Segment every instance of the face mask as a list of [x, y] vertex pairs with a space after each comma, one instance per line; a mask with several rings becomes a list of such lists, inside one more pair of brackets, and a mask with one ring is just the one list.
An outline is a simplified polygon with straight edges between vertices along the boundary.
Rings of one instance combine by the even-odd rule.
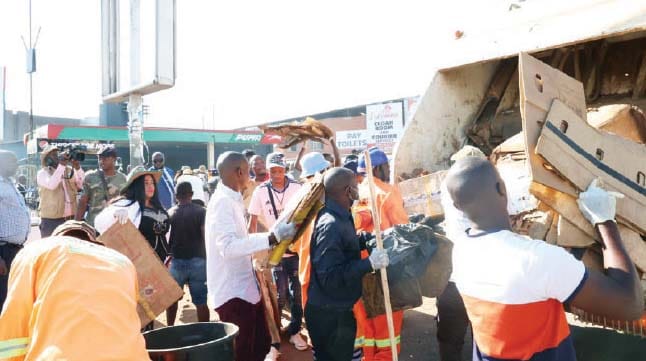
[[357, 206], [359, 200], [359, 196], [358, 191], [354, 191], [354, 189], [352, 188], [350, 188], [349, 197], [352, 208], [353, 207]]

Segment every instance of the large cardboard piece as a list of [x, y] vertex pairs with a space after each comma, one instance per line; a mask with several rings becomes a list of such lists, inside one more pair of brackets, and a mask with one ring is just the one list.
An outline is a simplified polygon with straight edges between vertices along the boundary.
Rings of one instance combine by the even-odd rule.
[[146, 325], [183, 296], [183, 291], [172, 277], [148, 242], [131, 222], [122, 225], [116, 222], [99, 237], [98, 241], [102, 243], [107, 247], [115, 250], [123, 254], [130, 259], [136, 268], [139, 288], [139, 294], [137, 311], [140, 318], [142, 327]]
[[575, 188], [544, 167], [544, 160], [534, 152], [547, 115], [555, 98], [568, 105], [581, 119], [586, 119], [586, 109], [584, 89], [581, 83], [558, 70], [525, 53], [519, 53], [519, 62], [520, 104], [522, 119], [523, 133], [525, 137], [525, 148], [530, 160], [529, 164], [530, 174], [534, 182], [538, 182], [559, 191], [574, 194]]
[[427, 175], [399, 182], [398, 186], [404, 202], [404, 208], [409, 215], [416, 214], [422, 214], [429, 216], [443, 215], [444, 213], [441, 204], [441, 184], [446, 175], [447, 171], [440, 171]]
[[[552, 166], [580, 190], [585, 190], [594, 179], [601, 178], [606, 188], [624, 194], [625, 198], [617, 200], [617, 216], [636, 227], [642, 233], [646, 233], [646, 163], [646, 146], [631, 141], [619, 136], [598, 130], [589, 125], [565, 104], [558, 100], [554, 100], [536, 147], [536, 153], [542, 156]], [[572, 190], [567, 194], [576, 195]]]

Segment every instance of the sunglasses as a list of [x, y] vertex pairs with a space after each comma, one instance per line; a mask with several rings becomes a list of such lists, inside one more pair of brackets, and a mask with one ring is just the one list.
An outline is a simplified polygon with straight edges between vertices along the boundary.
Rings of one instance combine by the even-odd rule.
[[158, 160], [153, 160], [153, 163], [163, 163], [163, 160], [162, 160], [156, 159]]

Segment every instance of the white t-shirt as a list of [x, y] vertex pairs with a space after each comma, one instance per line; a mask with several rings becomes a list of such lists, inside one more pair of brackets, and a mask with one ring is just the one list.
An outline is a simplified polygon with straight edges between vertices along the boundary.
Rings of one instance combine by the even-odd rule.
[[521, 236], [505, 229], [504, 231], [463, 237], [453, 247], [453, 279], [463, 299], [472, 327], [480, 360], [499, 359], [527, 360], [533, 358], [544, 360], [574, 360], [574, 350], [562, 304], [570, 300], [584, 283], [587, 273], [583, 264], [562, 248]]
[[206, 206], [207, 202], [206, 196], [203, 188], [204, 184], [202, 180], [198, 177], [193, 175], [183, 175], [178, 178], [176, 183], [179, 184], [183, 182], [189, 182], [192, 187], [193, 195], [192, 199], [198, 199], [203, 201]]
[[267, 229], [271, 228], [275, 222], [276, 218], [288, 203], [293, 196], [300, 189], [301, 184], [294, 181], [286, 177], [286, 187], [282, 192], [277, 191], [270, 186], [274, 201], [275, 206], [278, 213], [275, 216], [269, 195], [269, 190], [267, 186], [271, 182], [266, 182], [256, 187], [252, 195], [248, 211], [249, 214], [258, 216]]

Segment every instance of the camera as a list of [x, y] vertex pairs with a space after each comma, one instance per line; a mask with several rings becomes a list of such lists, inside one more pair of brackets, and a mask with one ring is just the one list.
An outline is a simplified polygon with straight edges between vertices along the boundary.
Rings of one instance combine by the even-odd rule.
[[85, 160], [85, 155], [87, 152], [87, 146], [83, 145], [79, 145], [67, 144], [69, 145], [59, 146], [59, 154], [62, 155], [71, 160], [82, 162]]

